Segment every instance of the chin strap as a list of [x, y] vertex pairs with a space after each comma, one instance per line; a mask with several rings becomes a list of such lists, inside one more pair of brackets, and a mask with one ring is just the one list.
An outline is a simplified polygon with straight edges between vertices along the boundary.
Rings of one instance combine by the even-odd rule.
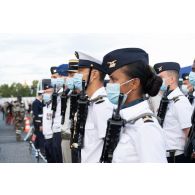
[[93, 64], [91, 64], [88, 77], [87, 80], [86, 87], [85, 85], [85, 90], [86, 90], [89, 84], [91, 76], [91, 73], [93, 68]]

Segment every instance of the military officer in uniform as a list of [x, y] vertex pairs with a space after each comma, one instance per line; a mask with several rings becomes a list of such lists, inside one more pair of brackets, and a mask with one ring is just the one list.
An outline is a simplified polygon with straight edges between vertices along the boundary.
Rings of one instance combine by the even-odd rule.
[[86, 80], [86, 93], [89, 98], [88, 113], [86, 121], [84, 137], [84, 145], [81, 151], [81, 163], [95, 163], [99, 162], [103, 146], [105, 135], [106, 134], [107, 120], [111, 117], [113, 109], [113, 105], [109, 102], [104, 85], [104, 79], [106, 74], [106, 70], [102, 65], [101, 61], [98, 60], [84, 53], [80, 52], [76, 52], [76, 55], [79, 61], [78, 66], [78, 74], [74, 76], [77, 88], [81, 91], [82, 80]]
[[63, 125], [62, 123], [62, 144], [61, 142], [62, 152], [63, 162], [66, 163], [71, 163], [71, 157], [70, 140], [71, 133], [70, 130], [71, 126], [70, 113], [70, 95], [72, 91], [73, 88], [72, 81], [74, 74], [78, 72], [78, 60], [76, 59], [71, 59], [70, 61], [69, 59], [68, 76], [66, 80], [66, 87], [70, 89], [70, 91], [68, 94], [67, 102], [66, 107], [65, 120]]
[[16, 132], [16, 139], [17, 141], [21, 141], [21, 135], [22, 131], [24, 128], [24, 124], [25, 110], [25, 106], [23, 102], [22, 101], [22, 97], [20, 96], [18, 96], [16, 101], [14, 101], [13, 107], [14, 123], [15, 128]]
[[189, 73], [183, 73], [181, 77], [183, 79], [183, 83], [181, 84], [187, 85], [191, 84], [189, 82]]
[[169, 89], [168, 96], [169, 102], [167, 111], [165, 117], [163, 127], [165, 133], [166, 139], [166, 144], [167, 156], [168, 162], [173, 163], [180, 163], [187, 162], [187, 160], [184, 156], [184, 148], [189, 132], [191, 125], [192, 106], [185, 95], [181, 91], [178, 86], [179, 73], [180, 69], [180, 65], [175, 62], [164, 62], [162, 63], [158, 63], [153, 66], [157, 74], [163, 79], [163, 83], [161, 87], [161, 91], [166, 91], [168, 84], [170, 87], [170, 91]]
[[189, 79], [189, 73], [183, 73], [181, 77], [182, 78], [182, 82], [181, 89], [184, 94], [186, 94], [190, 93], [194, 91], [193, 86], [190, 84]]
[[[193, 95], [195, 98], [195, 90], [194, 92], [195, 84], [195, 58], [192, 65], [192, 70], [189, 74], [189, 82], [193, 87]], [[194, 100], [192, 104], [193, 108], [195, 107], [195, 102]]]
[[192, 86], [195, 87], [195, 58], [192, 65], [192, 70], [189, 74], [189, 81]]
[[[63, 162], [62, 157], [62, 152], [61, 143], [62, 139], [61, 134], [61, 95], [63, 90], [62, 88], [65, 83], [65, 80], [68, 75], [67, 71], [68, 69], [68, 64], [63, 64], [59, 66], [56, 68], [57, 72], [55, 75], [56, 77], [51, 79], [51, 84], [54, 88], [56, 85], [57, 92], [56, 90], [57, 95], [56, 110], [56, 111], [53, 110], [52, 122], [53, 140], [52, 138], [53, 143], [52, 143], [55, 161], [57, 163], [61, 163]], [[50, 76], [53, 77], [53, 76], [54, 75]], [[53, 105], [53, 102], [52, 103]]]
[[194, 89], [192, 85], [190, 84], [189, 79], [189, 73], [183, 73], [182, 76], [183, 81], [182, 83], [181, 90], [188, 99], [193, 106], [194, 104], [194, 97], [193, 92], [194, 94]]
[[108, 99], [114, 104], [118, 104], [119, 93], [124, 93], [123, 105], [120, 113], [122, 118], [127, 121], [126, 125], [122, 129], [118, 144], [113, 154], [112, 162], [119, 163], [131, 163], [129, 162], [137, 163], [152, 162], [167, 163], [166, 154], [164, 133], [157, 120], [149, 107], [147, 100], [144, 99], [145, 94], [152, 96], [156, 96], [158, 93], [163, 80], [154, 74], [149, 66], [148, 55], [144, 50], [137, 48], [125, 48], [123, 49], [119, 49], [112, 51], [104, 56], [103, 61], [103, 66], [108, 69], [106, 70], [110, 77], [110, 83], [107, 84], [106, 88]]
[[[44, 153], [44, 137], [42, 131], [42, 124], [43, 108], [42, 95], [43, 91], [39, 91], [38, 94], [38, 95], [35, 100], [34, 100], [32, 104], [33, 120], [34, 130], [35, 128], [34, 134], [36, 135], [35, 144], [34, 142], [35, 146], [35, 147], [37, 150], [41, 150], [41, 153]], [[38, 155], [37, 153], [36, 155]]]
[[51, 127], [52, 125], [52, 115], [51, 104], [51, 100], [52, 90], [53, 92], [51, 85], [46, 85], [44, 86], [43, 101], [44, 105], [43, 108], [43, 122], [42, 126], [45, 143], [44, 145], [45, 147], [45, 152], [46, 158], [48, 163], [55, 163], [54, 153], [53, 148], [53, 132]]

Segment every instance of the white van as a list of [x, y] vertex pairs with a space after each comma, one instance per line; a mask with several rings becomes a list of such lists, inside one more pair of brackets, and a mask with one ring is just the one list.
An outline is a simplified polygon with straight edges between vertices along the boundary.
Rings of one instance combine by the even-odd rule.
[[43, 79], [39, 81], [37, 85], [36, 94], [37, 96], [38, 94], [38, 92], [44, 90], [44, 86], [47, 85], [51, 85], [51, 79]]

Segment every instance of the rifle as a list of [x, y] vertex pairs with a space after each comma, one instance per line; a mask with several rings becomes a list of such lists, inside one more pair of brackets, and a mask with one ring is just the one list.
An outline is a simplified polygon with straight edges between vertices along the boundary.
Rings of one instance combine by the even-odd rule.
[[195, 153], [195, 109], [194, 109], [191, 119], [192, 127], [191, 125], [190, 131], [188, 137], [188, 139], [185, 145], [184, 150], [184, 155], [187, 157], [191, 157], [191, 155], [194, 151]]
[[107, 124], [106, 136], [105, 136], [103, 148], [100, 160], [100, 163], [112, 163], [113, 153], [119, 141], [121, 129], [125, 124], [125, 120], [121, 118], [120, 113], [121, 108], [124, 96], [125, 95], [121, 93], [119, 96], [118, 104], [117, 109], [113, 111], [113, 113], [112, 118], [108, 119]]
[[167, 88], [167, 89], [164, 93], [162, 98], [160, 104], [158, 111], [157, 117], [158, 117], [160, 125], [161, 125], [162, 128], [163, 126], [163, 125], [165, 117], [167, 110], [167, 109], [169, 102], [168, 97], [168, 93], [170, 88], [169, 84]]
[[84, 141], [85, 129], [86, 119], [87, 121], [88, 109], [89, 101], [88, 97], [85, 92], [85, 80], [83, 80], [82, 83], [82, 90], [79, 97], [78, 102], [77, 114], [76, 127], [74, 130], [73, 142], [72, 146], [75, 150], [75, 154], [76, 152], [77, 159], [74, 160], [77, 162], [81, 162], [81, 150], [84, 146]]
[[61, 96], [61, 117], [62, 115], [61, 124], [63, 125], [65, 121], [65, 116], [67, 105], [68, 94], [70, 90], [71, 89], [66, 89], [65, 91], [65, 86], [63, 83], [63, 92]]
[[75, 89], [74, 88], [70, 96], [70, 114], [69, 118], [71, 121], [71, 126], [70, 130], [71, 132], [70, 145], [70, 149], [71, 147], [73, 142], [73, 138], [75, 126], [75, 115], [77, 111], [77, 104], [78, 96], [79, 96]]
[[51, 109], [53, 110], [52, 119], [52, 126], [53, 126], [55, 115], [57, 107], [57, 99], [58, 95], [56, 87], [56, 85], [54, 85], [54, 91], [52, 95], [52, 108]]

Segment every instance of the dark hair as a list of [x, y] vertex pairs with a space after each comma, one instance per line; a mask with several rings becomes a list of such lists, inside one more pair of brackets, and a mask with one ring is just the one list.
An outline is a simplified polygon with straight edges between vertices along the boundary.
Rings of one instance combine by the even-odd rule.
[[137, 62], [132, 64], [124, 66], [124, 72], [126, 75], [127, 76], [131, 78], [139, 78], [142, 88], [142, 93], [147, 94], [153, 97], [157, 95], [163, 82], [161, 78], [154, 73], [149, 65], [145, 65], [141, 62]]

